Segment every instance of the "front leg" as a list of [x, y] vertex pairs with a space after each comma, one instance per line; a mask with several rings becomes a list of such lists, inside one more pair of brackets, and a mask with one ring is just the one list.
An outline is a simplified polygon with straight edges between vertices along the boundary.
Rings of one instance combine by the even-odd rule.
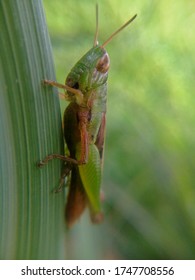
[[76, 101], [80, 106], [83, 102], [83, 93], [78, 89], [72, 88], [74, 87], [70, 87], [67, 85], [61, 84], [55, 81], [45, 79], [44, 78], [43, 83], [46, 84], [57, 87], [58, 88], [60, 88], [68, 91], [75, 95]]

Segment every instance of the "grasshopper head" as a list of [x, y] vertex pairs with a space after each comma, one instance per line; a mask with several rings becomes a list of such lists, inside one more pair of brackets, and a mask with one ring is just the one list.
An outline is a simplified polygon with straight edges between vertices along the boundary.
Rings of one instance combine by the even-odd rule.
[[[79, 89], [83, 94], [85, 96], [89, 93], [94, 89], [100, 86], [105, 83], [107, 79], [110, 62], [109, 56], [105, 49], [100, 46], [94, 46], [79, 60], [71, 70], [66, 79], [66, 85], [70, 87], [75, 89]], [[68, 95], [70, 99], [74, 100], [74, 94], [68, 91]]]
[[[118, 29], [100, 46], [98, 46], [98, 40], [97, 42], [98, 32], [98, 7], [96, 4], [96, 29], [94, 41], [94, 46], [77, 62], [68, 75], [65, 83], [68, 87], [79, 91], [86, 101], [89, 98], [92, 91], [102, 85], [106, 83], [108, 75], [109, 65], [110, 67], [110, 61], [109, 56], [105, 49], [105, 47], [115, 36], [135, 19], [137, 15], [134, 16]], [[67, 95], [70, 101], [78, 101], [77, 97], [73, 91], [68, 90]]]

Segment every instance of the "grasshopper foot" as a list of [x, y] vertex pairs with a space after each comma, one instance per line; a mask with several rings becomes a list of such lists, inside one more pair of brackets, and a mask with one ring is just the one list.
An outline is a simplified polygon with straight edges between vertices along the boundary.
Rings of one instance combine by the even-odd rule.
[[48, 80], [47, 79], [43, 79], [42, 82], [43, 85], [47, 85], [48, 84]]
[[43, 161], [39, 161], [37, 164], [38, 167], [40, 168], [44, 166], [45, 165]]

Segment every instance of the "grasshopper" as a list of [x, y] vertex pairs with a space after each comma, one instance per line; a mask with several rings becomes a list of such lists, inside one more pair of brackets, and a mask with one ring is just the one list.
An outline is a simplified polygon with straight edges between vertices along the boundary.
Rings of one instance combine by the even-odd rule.
[[64, 137], [69, 153], [68, 155], [51, 154], [38, 163], [40, 167], [46, 164], [52, 159], [57, 158], [64, 161], [64, 170], [62, 174], [57, 192], [61, 190], [65, 181], [65, 177], [70, 176], [69, 190], [65, 210], [65, 217], [68, 228], [80, 217], [86, 207], [89, 207], [91, 219], [92, 223], [100, 223], [103, 219], [103, 214], [101, 210], [101, 193], [100, 189], [104, 148], [105, 129], [106, 121], [106, 111], [107, 81], [110, 62], [109, 56], [104, 47], [113, 39], [113, 37], [117, 34], [134, 20], [137, 15], [135, 15], [111, 35], [100, 47], [97, 40], [98, 34], [98, 8], [96, 4], [96, 29], [93, 47], [79, 60], [71, 70], [66, 79], [65, 84], [61, 84], [55, 81], [45, 79], [44, 84], [53, 86], [65, 90], [64, 98], [70, 102], [64, 112], [63, 125]]

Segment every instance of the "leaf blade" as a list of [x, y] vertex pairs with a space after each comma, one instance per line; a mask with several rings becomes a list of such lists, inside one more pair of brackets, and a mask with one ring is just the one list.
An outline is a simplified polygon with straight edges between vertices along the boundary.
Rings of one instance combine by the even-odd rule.
[[61, 171], [61, 163], [57, 161], [52, 163], [42, 170], [37, 169], [36, 162], [48, 154], [55, 151], [63, 154], [63, 141], [61, 125], [61, 117], [58, 96], [50, 89], [46, 89], [41, 85], [41, 80], [46, 77], [55, 77], [50, 43], [41, 1], [1, 1], [0, 6], [0, 22], [2, 43], [0, 47], [0, 61], [1, 117], [0, 128], [2, 132], [0, 147], [1, 159], [1, 200], [0, 216], [4, 219], [1, 225], [0, 259], [52, 259], [64, 257], [64, 250], [60, 249], [64, 247], [63, 240], [55, 237], [63, 235], [63, 194], [54, 195], [52, 191], [58, 184]]

